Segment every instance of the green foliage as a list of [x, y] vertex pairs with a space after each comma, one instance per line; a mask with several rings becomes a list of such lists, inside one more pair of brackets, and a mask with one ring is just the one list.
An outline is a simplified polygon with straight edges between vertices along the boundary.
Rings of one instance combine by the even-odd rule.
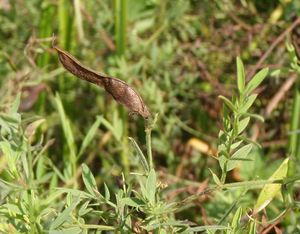
[[223, 129], [219, 133], [218, 158], [222, 173], [221, 181], [225, 183], [226, 176], [227, 172], [232, 170], [238, 165], [239, 161], [247, 160], [247, 158], [252, 148], [252, 143], [244, 145], [243, 143], [251, 142], [252, 140], [242, 137], [242, 134], [247, 127], [251, 118], [254, 118], [264, 120], [261, 116], [250, 113], [247, 112], [256, 99], [256, 95], [250, 93], [261, 83], [268, 73], [268, 69], [266, 68], [257, 73], [246, 85], [245, 82], [245, 77], [244, 66], [240, 58], [237, 58], [237, 83], [239, 94], [237, 97], [233, 97], [233, 102], [223, 96], [219, 96], [224, 102], [224, 124]]
[[[276, 111], [266, 115], [264, 109], [276, 95], [285, 77], [290, 77], [292, 72], [299, 75], [299, 63], [292, 45], [286, 42], [287, 54], [280, 44], [269, 44], [277, 41], [279, 33], [290, 27], [290, 20], [299, 7], [297, 1], [275, 1], [271, 4], [263, 1], [226, 1], [162, 0], [66, 1], [33, 0], [29, 1], [4, 1], [0, 5], [0, 75], [0, 232], [7, 233], [205, 233], [252, 233], [263, 232], [272, 225], [289, 233], [299, 233], [299, 202], [295, 200], [299, 177], [299, 81], [295, 82], [293, 95], [286, 94], [276, 105]], [[57, 44], [80, 59], [86, 66], [123, 80], [135, 89], [143, 98], [153, 116], [145, 122], [137, 116], [132, 116], [101, 89], [76, 79], [59, 66], [58, 59], [51, 49], [52, 34], [58, 37]], [[196, 138], [197, 146], [188, 143]], [[272, 68], [271, 72], [266, 68], [253, 72], [265, 66]], [[236, 85], [232, 80], [236, 73]]]

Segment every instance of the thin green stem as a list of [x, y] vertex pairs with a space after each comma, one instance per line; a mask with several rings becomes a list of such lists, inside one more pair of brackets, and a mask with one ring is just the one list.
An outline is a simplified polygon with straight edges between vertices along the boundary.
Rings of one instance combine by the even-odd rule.
[[228, 156], [227, 160], [224, 164], [224, 167], [222, 171], [221, 180], [222, 183], [225, 184], [227, 173], [227, 168], [228, 160], [230, 159], [231, 155], [231, 147], [234, 141], [236, 140], [237, 136], [237, 130], [238, 120], [238, 116], [235, 112], [234, 114], [232, 126], [232, 128], [228, 135], [229, 135], [229, 138], [228, 143], [226, 147], [226, 155]]
[[227, 164], [227, 160], [224, 165], [224, 170], [222, 170], [221, 181], [222, 184], [224, 184], [226, 180], [227, 173], [226, 172]]
[[130, 165], [128, 157], [128, 121], [128, 117], [126, 112], [123, 107], [121, 110], [121, 112], [122, 118], [124, 123], [123, 128], [122, 147], [123, 149], [121, 154], [122, 160], [122, 162], [124, 170], [126, 177], [129, 173], [130, 169]]
[[147, 153], [149, 164], [150, 170], [153, 169], [153, 161], [152, 152], [151, 137], [152, 128], [151, 127], [147, 127], [149, 128], [146, 128], [145, 133], [146, 131], [146, 143]]
[[151, 135], [153, 127], [157, 121], [158, 115], [157, 113], [154, 117], [154, 119], [150, 118], [151, 119], [146, 119], [145, 125], [146, 141], [147, 154], [149, 163], [150, 170], [154, 168], [153, 165], [152, 147], [151, 140]]
[[120, 56], [124, 55], [125, 51], [126, 41], [127, 21], [127, 0], [114, 0], [114, 8], [115, 28], [115, 38], [117, 49], [117, 54]]

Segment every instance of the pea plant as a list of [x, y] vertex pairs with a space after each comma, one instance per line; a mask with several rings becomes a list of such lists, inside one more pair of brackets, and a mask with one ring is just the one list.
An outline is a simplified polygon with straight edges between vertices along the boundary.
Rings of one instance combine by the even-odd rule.
[[225, 107], [224, 105], [223, 129], [219, 133], [218, 156], [218, 160], [222, 171], [222, 175], [220, 181], [221, 183], [225, 183], [227, 172], [234, 169], [240, 161], [249, 160], [247, 158], [255, 142], [253, 142], [249, 139], [243, 136], [243, 134], [249, 123], [251, 118], [255, 118], [263, 122], [263, 118], [259, 115], [248, 112], [251, 106], [252, 106], [257, 97], [257, 94], [252, 93], [262, 82], [268, 73], [268, 68], [265, 68], [259, 71], [246, 85], [244, 67], [240, 58], [237, 58], [237, 80], [238, 94], [237, 96], [233, 96], [231, 100], [223, 96], [219, 97], [224, 101]]
[[[175, 214], [179, 211], [182, 205], [193, 201], [205, 193], [198, 193], [181, 201], [167, 201], [164, 197], [165, 184], [160, 183], [152, 156], [151, 132], [155, 126], [157, 115], [151, 116], [150, 112], [139, 95], [128, 85], [120, 80], [96, 73], [83, 66], [73, 57], [57, 47], [61, 62], [68, 71], [75, 75], [105, 88], [118, 102], [127, 106], [130, 110], [139, 113], [145, 120], [146, 154], [132, 137], [130, 140], [141, 165], [140, 169], [127, 175], [123, 174], [121, 186], [112, 195], [110, 186], [104, 182], [102, 186], [99, 185], [91, 170], [84, 162], [78, 171], [77, 166], [78, 160], [94, 137], [98, 127], [102, 124], [114, 132], [114, 126], [109, 124], [102, 116], [98, 116], [95, 122], [90, 128], [77, 152], [74, 146], [74, 135], [59, 95], [55, 96], [55, 101], [70, 151], [70, 156], [65, 162], [65, 168], [63, 174], [54, 164], [47, 154], [47, 150], [54, 141], [50, 141], [43, 144], [43, 136], [38, 130], [46, 120], [42, 119], [22, 119], [22, 115], [17, 111], [20, 103], [20, 95], [16, 100], [8, 113], [1, 113], [0, 118], [1, 135], [0, 148], [7, 164], [6, 169], [1, 169], [0, 192], [1, 203], [0, 210], [0, 231], [5, 232], [34, 233], [90, 233], [91, 231], [109, 233], [195, 233], [205, 231], [210, 234], [219, 231], [226, 233], [241, 233], [240, 230], [255, 234], [257, 222], [254, 217], [249, 218], [245, 226], [242, 220], [245, 210], [235, 202], [219, 221], [214, 225], [198, 226], [185, 220], [178, 220]], [[242, 60], [237, 57], [237, 82], [238, 94], [230, 99], [220, 96], [224, 103], [223, 129], [219, 133], [217, 159], [221, 168], [221, 178], [211, 171], [216, 186], [209, 186], [205, 192], [210, 192], [242, 186], [240, 184], [227, 184], [226, 180], [228, 172], [237, 167], [239, 162], [250, 161], [248, 157], [253, 145], [259, 145], [243, 135], [249, 124], [251, 119], [264, 120], [261, 116], [248, 112], [257, 97], [253, 92], [261, 83], [268, 74], [267, 68], [261, 70], [247, 83]], [[286, 159], [269, 180], [259, 182], [263, 187], [254, 209], [257, 213], [265, 207], [275, 196], [281, 188], [281, 184], [271, 187], [269, 183], [283, 179], [286, 175], [287, 165]], [[76, 174], [80, 171], [84, 188], [78, 186]], [[227, 225], [223, 225], [224, 220], [232, 213], [235, 208], [235, 212], [230, 218]], [[249, 181], [243, 185], [253, 185], [254, 181]], [[124, 95], [119, 95], [117, 91], [122, 91]], [[241, 196], [248, 191], [244, 190]]]

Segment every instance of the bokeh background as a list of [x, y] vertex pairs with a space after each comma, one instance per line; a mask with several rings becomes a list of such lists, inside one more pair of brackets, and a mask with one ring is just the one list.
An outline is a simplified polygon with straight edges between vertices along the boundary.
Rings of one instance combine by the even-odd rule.
[[[140, 163], [128, 137], [133, 137], [145, 151], [144, 121], [115, 102], [103, 89], [78, 79], [66, 72], [59, 63], [57, 55], [51, 47], [52, 37], [55, 36], [60, 47], [72, 54], [87, 66], [102, 73], [122, 79], [140, 93], [153, 115], [158, 113], [158, 119], [152, 133], [154, 163], [162, 181], [171, 184], [176, 180], [199, 182], [205, 188], [211, 175], [208, 168], [218, 173], [220, 169], [217, 160], [210, 156], [216, 154], [218, 132], [222, 126], [222, 103], [218, 98], [219, 94], [230, 98], [236, 90], [236, 57], [240, 56], [244, 62], [248, 79], [262, 67], [269, 67], [271, 72], [257, 91], [260, 95], [252, 111], [265, 117], [265, 123], [252, 122], [247, 131], [248, 136], [263, 146], [251, 152], [254, 161], [233, 171], [227, 180], [234, 182], [268, 177], [291, 151], [289, 143], [294, 101], [293, 87], [297, 84], [295, 75], [290, 69], [292, 58], [286, 46], [290, 43], [289, 30], [300, 10], [300, 0], [250, 0], [212, 0], [95, 0], [91, 1], [77, 0], [0, 0], [0, 112], [6, 112], [20, 93], [22, 98], [19, 109], [25, 124], [40, 118], [46, 119], [37, 134], [43, 137], [43, 144], [52, 141], [45, 153], [61, 173], [67, 176], [71, 151], [62, 126], [56, 100], [59, 94], [74, 137], [73, 150], [78, 153], [82, 142], [90, 127], [99, 117], [103, 120], [93, 139], [77, 159], [77, 164], [86, 163], [94, 174], [100, 187], [105, 182], [113, 190], [119, 186], [123, 172], [126, 175], [140, 167]], [[235, 195], [227, 195], [195, 200], [190, 208], [178, 213], [178, 217], [198, 223], [207, 223], [214, 218], [219, 218]], [[196, 187], [181, 189], [175, 185], [166, 191], [166, 200], [176, 196], [180, 199], [195, 193]], [[249, 204], [258, 191], [245, 195], [245, 202]], [[273, 99], [285, 84], [286, 89], [277, 102]], [[44, 167], [41, 171], [41, 175], [45, 174], [50, 168]], [[57, 177], [57, 185], [64, 184]]]

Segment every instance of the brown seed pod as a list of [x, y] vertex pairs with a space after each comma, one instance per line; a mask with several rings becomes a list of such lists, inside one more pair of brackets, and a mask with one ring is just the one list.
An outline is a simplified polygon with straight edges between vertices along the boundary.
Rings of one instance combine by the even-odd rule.
[[131, 111], [140, 114], [142, 117], [147, 118], [151, 115], [147, 107], [144, 103], [140, 95], [131, 87], [123, 81], [119, 79], [101, 74], [83, 65], [75, 58], [71, 55], [65, 51], [56, 46], [52, 47], [57, 51], [60, 61], [64, 67], [68, 71], [79, 78], [87, 81], [102, 87], [109, 93], [110, 93], [115, 100], [120, 103], [124, 105]]

